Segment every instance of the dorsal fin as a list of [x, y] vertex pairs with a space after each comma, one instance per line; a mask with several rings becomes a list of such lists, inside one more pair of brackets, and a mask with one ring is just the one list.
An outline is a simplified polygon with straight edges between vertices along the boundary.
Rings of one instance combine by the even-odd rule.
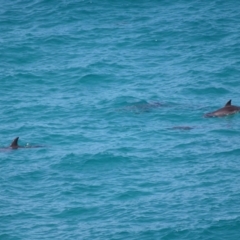
[[231, 106], [231, 100], [230, 100], [224, 105], [227, 106]]
[[19, 137], [16, 137], [12, 142], [10, 146], [10, 147], [14, 148], [18, 148], [19, 146], [18, 145], [18, 141]]

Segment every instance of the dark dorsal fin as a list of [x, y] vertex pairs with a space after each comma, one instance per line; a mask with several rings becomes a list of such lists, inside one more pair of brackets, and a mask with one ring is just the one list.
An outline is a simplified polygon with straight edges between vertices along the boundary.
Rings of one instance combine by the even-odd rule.
[[231, 100], [230, 100], [224, 105], [227, 106], [231, 106]]
[[19, 146], [18, 145], [18, 141], [19, 137], [16, 137], [12, 142], [10, 146], [10, 147], [14, 148], [18, 148]]

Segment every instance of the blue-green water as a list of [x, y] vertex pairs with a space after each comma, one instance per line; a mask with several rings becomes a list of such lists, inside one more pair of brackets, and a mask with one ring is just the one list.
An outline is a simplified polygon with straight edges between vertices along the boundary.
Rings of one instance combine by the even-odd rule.
[[[239, 156], [240, 114], [223, 118], [203, 119], [203, 114], [220, 108], [231, 98], [234, 105], [240, 105], [239, 85], [240, 65], [240, 7], [236, 1], [179, 1], [74, 1], [20, 0], [2, 1], [0, 11], [0, 137], [0, 147], [7, 147], [15, 137], [20, 136], [19, 145], [44, 145], [43, 148], [0, 150], [0, 240], [34, 239], [162, 239], [167, 240], [178, 239], [240, 239], [240, 171]], [[191, 127], [192, 129], [178, 129], [179, 126]]]

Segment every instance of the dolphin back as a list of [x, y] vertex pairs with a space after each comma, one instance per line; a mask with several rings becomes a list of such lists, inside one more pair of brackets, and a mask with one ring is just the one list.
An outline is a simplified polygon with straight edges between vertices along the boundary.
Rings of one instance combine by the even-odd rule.
[[229, 100], [225, 105], [225, 106], [213, 112], [206, 113], [204, 116], [205, 117], [221, 117], [237, 113], [238, 112], [240, 112], [240, 107], [232, 105], [231, 102], [231, 100]]

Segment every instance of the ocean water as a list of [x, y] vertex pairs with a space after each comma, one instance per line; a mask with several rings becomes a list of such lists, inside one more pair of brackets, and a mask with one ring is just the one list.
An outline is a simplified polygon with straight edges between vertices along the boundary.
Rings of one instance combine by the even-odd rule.
[[[22, 0], [2, 1], [0, 11], [0, 167], [0, 240], [45, 239], [125, 239], [148, 240], [157, 239], [169, 240], [190, 239], [240, 240], [240, 147], [239, 143], [240, 129], [240, 114], [219, 118], [203, 118], [204, 114], [222, 107], [231, 98], [234, 105], [240, 105], [239, 85], [240, 67], [240, 7], [236, 1], [176, 0], [130, 1]], [[21, 146], [43, 145], [41, 148], [22, 148], [15, 150], [5, 149], [17, 135]]]

